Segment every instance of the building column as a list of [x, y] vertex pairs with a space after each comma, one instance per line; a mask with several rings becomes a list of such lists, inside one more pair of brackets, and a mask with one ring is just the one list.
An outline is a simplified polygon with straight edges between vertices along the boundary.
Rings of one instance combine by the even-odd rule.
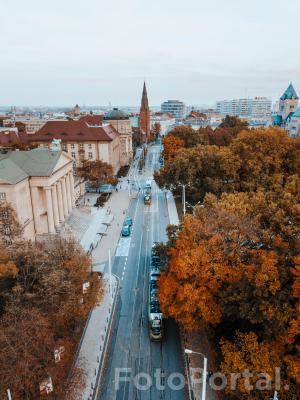
[[30, 188], [31, 192], [31, 199], [33, 215], [35, 231], [35, 234], [39, 234], [40, 232], [39, 226], [40, 220], [40, 216], [39, 209], [40, 211], [39, 202], [39, 198], [38, 187], [32, 187]]
[[48, 222], [48, 232], [52, 234], [55, 233], [54, 221], [53, 214], [53, 209], [51, 191], [51, 187], [46, 187], [44, 188], [46, 195], [47, 214]]
[[64, 211], [63, 206], [62, 189], [61, 183], [62, 182], [58, 181], [57, 186], [57, 190], [58, 204], [59, 218], [61, 222], [64, 221]]
[[67, 203], [69, 212], [73, 211], [72, 210], [72, 206], [71, 193], [70, 183], [68, 174], [66, 175], [65, 176], [66, 189], [67, 195]]
[[75, 196], [74, 179], [73, 174], [71, 171], [69, 174], [69, 179], [70, 183], [71, 193], [72, 206], [74, 209], [75, 205]]
[[57, 190], [55, 183], [52, 187], [51, 185], [52, 198], [53, 208], [54, 219], [54, 223], [56, 227], [59, 226], [59, 211], [58, 207]]
[[68, 209], [67, 198], [66, 185], [65, 178], [63, 177], [61, 178], [62, 188], [63, 205], [64, 213], [65, 217], [69, 216], [68, 215]]

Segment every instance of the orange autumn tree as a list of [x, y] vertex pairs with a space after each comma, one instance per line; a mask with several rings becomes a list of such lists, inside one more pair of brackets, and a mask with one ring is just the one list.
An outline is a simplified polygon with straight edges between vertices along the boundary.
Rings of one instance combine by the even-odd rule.
[[[159, 296], [160, 304], [164, 313], [174, 318], [184, 325], [185, 329], [190, 330], [198, 329], [200, 321], [213, 324], [221, 323], [222, 315], [221, 304], [219, 300], [219, 294], [224, 284], [240, 282], [243, 264], [239, 256], [239, 246], [236, 241], [236, 236], [240, 234], [245, 239], [254, 234], [254, 230], [249, 229], [249, 221], [241, 223], [230, 213], [212, 214], [207, 210], [200, 210], [197, 217], [188, 216], [182, 229], [177, 238], [175, 247], [169, 249], [170, 264], [168, 270], [162, 274], [159, 283]], [[224, 226], [231, 226], [235, 227], [225, 236]], [[236, 229], [236, 224], [240, 224], [240, 230]], [[227, 248], [223, 247], [227, 241]]]
[[[0, 250], [0, 286], [1, 290], [0, 305], [0, 359], [5, 366], [0, 373], [0, 399], [5, 398], [8, 386], [12, 389], [14, 399], [39, 398], [39, 383], [49, 375], [52, 379], [55, 393], [53, 398], [63, 398], [71, 366], [88, 314], [101, 299], [103, 291], [103, 283], [100, 275], [91, 273], [91, 261], [78, 244], [58, 237], [46, 242], [22, 242], [22, 246], [18, 245], [5, 252]], [[54, 350], [63, 347], [62, 359], [58, 364], [54, 361]], [[76, 374], [76, 385], [81, 385], [80, 367]]]
[[174, 318], [189, 330], [197, 330], [202, 322], [209, 324], [221, 324], [227, 320], [231, 321], [232, 328], [237, 329], [240, 324], [256, 325], [261, 323], [263, 331], [268, 331], [270, 336], [283, 331], [291, 317], [291, 304], [286, 301], [288, 290], [282, 287], [281, 270], [284, 266], [281, 260], [274, 251], [261, 248], [260, 236], [257, 226], [247, 217], [242, 218], [227, 210], [218, 210], [200, 207], [196, 209], [194, 216], [188, 216], [178, 236], [174, 246], [170, 246], [169, 253], [170, 263], [166, 272], [162, 274], [159, 285], [160, 289], [159, 295], [161, 306], [165, 314]]
[[169, 134], [165, 136], [163, 140], [165, 162], [169, 159], [174, 157], [175, 153], [181, 148], [184, 147], [184, 141], [181, 139], [176, 137], [171, 134]]
[[[274, 394], [274, 386], [276, 369], [281, 367], [280, 350], [276, 344], [277, 343], [260, 342], [257, 335], [253, 332], [245, 333], [237, 332], [233, 341], [221, 340], [221, 349], [223, 357], [223, 361], [221, 364], [221, 370], [227, 378], [228, 384], [226, 388], [227, 393], [237, 397], [232, 397], [243, 400], [254, 399], [264, 399], [269, 400], [273, 389]], [[267, 374], [271, 378], [268, 383], [260, 374]], [[247, 370], [251, 375], [247, 380]], [[241, 374], [236, 380], [237, 375], [233, 376], [232, 374]]]
[[285, 360], [288, 365], [289, 369], [288, 371], [290, 376], [300, 385], [300, 346], [298, 338], [300, 331], [300, 256], [294, 258], [295, 268], [291, 271], [293, 272], [294, 280], [292, 288], [294, 297], [297, 301], [295, 305], [295, 312], [294, 317], [291, 321], [286, 335], [284, 338], [287, 343], [291, 345], [291, 353], [285, 357]]

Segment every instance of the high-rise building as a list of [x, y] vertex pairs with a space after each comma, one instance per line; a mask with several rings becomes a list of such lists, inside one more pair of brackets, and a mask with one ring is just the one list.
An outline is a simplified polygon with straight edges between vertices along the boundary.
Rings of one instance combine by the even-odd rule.
[[170, 113], [174, 116], [176, 120], [180, 120], [184, 118], [185, 118], [186, 112], [186, 107], [184, 103], [177, 100], [169, 100], [161, 104], [161, 111], [164, 113]]
[[147, 142], [150, 138], [150, 131], [151, 127], [150, 122], [150, 112], [146, 87], [145, 81], [144, 83], [142, 97], [141, 101], [140, 114], [139, 124], [141, 132], [146, 135]]
[[271, 114], [272, 100], [266, 97], [256, 97], [252, 99], [247, 98], [245, 99], [237, 99], [218, 101], [216, 107], [217, 112], [223, 115], [227, 115], [243, 117], [248, 117], [254, 119], [265, 119], [270, 118]]

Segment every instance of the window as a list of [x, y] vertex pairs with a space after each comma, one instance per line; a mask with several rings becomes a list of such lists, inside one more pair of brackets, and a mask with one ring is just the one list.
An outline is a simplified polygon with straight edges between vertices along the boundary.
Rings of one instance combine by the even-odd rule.
[[10, 234], [10, 228], [9, 227], [5, 227], [5, 234], [8, 235]]
[[93, 158], [93, 153], [91, 152], [88, 153], [88, 158], [91, 159]]
[[88, 147], [90, 149], [92, 149], [92, 144], [89, 144]]
[[8, 219], [8, 211], [7, 210], [3, 210], [2, 215], [2, 219], [5, 220], [3, 219]]
[[75, 145], [73, 144], [71, 144], [71, 148], [72, 150], [75, 149]]
[[72, 158], [75, 158], [76, 156], [75, 152], [72, 152], [71, 154]]
[[79, 144], [80, 151], [81, 150], [85, 149], [84, 148], [84, 144], [80, 143], [82, 144]]
[[6, 200], [6, 193], [4, 192], [0, 192], [0, 200]]
[[67, 152], [67, 145], [65, 144], [62, 145], [62, 150]]

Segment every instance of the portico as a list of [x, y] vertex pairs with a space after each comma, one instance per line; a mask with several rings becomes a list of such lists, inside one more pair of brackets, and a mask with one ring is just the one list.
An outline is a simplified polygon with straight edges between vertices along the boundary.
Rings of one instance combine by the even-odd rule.
[[[73, 163], [72, 158], [65, 153], [59, 150], [51, 150], [44, 148], [40, 148], [29, 151], [24, 151], [12, 152], [4, 156], [2, 163], [7, 164], [10, 168], [10, 170], [1, 169], [4, 175], [2, 184], [0, 176], [0, 192], [5, 193], [5, 197], [9, 203], [13, 206], [20, 222], [27, 225], [31, 225], [30, 229], [28, 228], [24, 229], [24, 236], [30, 239], [34, 240], [36, 235], [49, 234], [55, 234], [58, 227], [70, 214], [75, 205], [75, 200], [73, 170]], [[5, 179], [5, 174], [8, 175], [13, 168], [23, 172], [18, 174], [22, 182]], [[26, 192], [26, 200], [24, 197]]]

